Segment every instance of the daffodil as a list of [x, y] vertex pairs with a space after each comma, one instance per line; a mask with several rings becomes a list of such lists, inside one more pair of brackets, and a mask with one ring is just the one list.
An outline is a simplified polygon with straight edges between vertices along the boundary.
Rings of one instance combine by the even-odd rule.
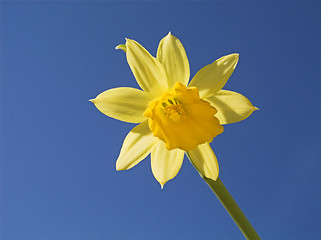
[[220, 173], [216, 157], [209, 143], [218, 135], [223, 132], [223, 125], [240, 121], [245, 119], [256, 109], [246, 97], [238, 93], [222, 89], [233, 72], [237, 64], [239, 57], [238, 53], [224, 56], [199, 70], [189, 83], [190, 73], [189, 62], [184, 47], [176, 37], [170, 33], [161, 40], [158, 47], [156, 58], [151, 55], [144, 47], [134, 40], [126, 39], [126, 43], [115, 48], [125, 50], [128, 63], [138, 83], [142, 90], [126, 87], [114, 88], [99, 94], [96, 98], [91, 100], [100, 111], [110, 117], [123, 121], [139, 124], [130, 131], [124, 141], [116, 165], [116, 170], [126, 170], [131, 168], [151, 154], [151, 166], [153, 174], [162, 187], [167, 181], [175, 177], [181, 168], [185, 151], [191, 159], [192, 163], [202, 175], [215, 181]]

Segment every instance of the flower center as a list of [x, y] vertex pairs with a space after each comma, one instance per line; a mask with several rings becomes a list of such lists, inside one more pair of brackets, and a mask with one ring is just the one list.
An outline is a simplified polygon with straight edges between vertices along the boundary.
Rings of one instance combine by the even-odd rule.
[[182, 117], [184, 113], [182, 106], [183, 105], [173, 98], [168, 98], [168, 99], [162, 102], [162, 109], [169, 119], [170, 119], [175, 122], [178, 122]]
[[149, 118], [149, 126], [154, 136], [164, 141], [167, 149], [171, 150], [177, 148], [187, 151], [193, 150], [200, 144], [212, 141], [214, 137], [223, 132], [223, 126], [220, 125], [219, 121], [215, 116], [217, 110], [206, 101], [200, 99], [198, 89], [194, 87], [187, 87], [177, 81], [173, 89], [154, 99], [150, 102], [147, 109], [145, 110], [144, 115]]

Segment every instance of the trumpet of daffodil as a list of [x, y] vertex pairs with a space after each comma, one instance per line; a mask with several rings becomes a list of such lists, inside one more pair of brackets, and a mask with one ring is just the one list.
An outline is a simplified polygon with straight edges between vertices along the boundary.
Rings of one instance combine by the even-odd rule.
[[175, 177], [181, 168], [185, 152], [187, 152], [193, 164], [201, 174], [207, 178], [215, 180], [218, 178], [219, 170], [217, 159], [209, 143], [219, 134], [223, 132], [223, 125], [240, 121], [246, 118], [256, 109], [247, 98], [238, 93], [222, 89], [233, 72], [237, 64], [239, 57], [238, 53], [224, 56], [199, 70], [189, 83], [190, 73], [189, 62], [184, 47], [176, 37], [170, 33], [161, 40], [158, 47], [156, 58], [151, 55], [144, 47], [134, 40], [126, 39], [126, 43], [115, 48], [125, 50], [128, 63], [138, 83], [142, 90], [126, 87], [114, 88], [99, 94], [96, 98], [91, 100], [100, 111], [110, 117], [123, 121], [139, 124], [130, 131], [124, 141], [116, 165], [116, 170], [126, 170], [131, 168], [151, 154], [151, 166], [153, 174], [162, 187], [169, 180]]

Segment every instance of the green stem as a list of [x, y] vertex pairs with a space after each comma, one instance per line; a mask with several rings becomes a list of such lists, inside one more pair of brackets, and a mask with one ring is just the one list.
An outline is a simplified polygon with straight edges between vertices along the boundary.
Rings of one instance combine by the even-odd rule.
[[[211, 179], [207, 178], [198, 171], [201, 176], [209, 186], [230, 215], [241, 231], [246, 238], [246, 239], [253, 240], [257, 240], [261, 239], [253, 227], [235, 201], [222, 182], [219, 178], [215, 181]], [[187, 154], [187, 155], [191, 162], [194, 166], [197, 169], [191, 160], [191, 159], [188, 153]]]

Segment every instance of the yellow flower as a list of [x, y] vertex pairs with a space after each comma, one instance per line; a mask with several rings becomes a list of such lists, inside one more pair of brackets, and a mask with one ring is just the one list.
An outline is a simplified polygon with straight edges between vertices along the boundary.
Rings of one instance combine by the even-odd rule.
[[206, 177], [214, 180], [218, 179], [219, 169], [217, 159], [209, 144], [215, 136], [223, 132], [223, 124], [238, 122], [248, 117], [256, 109], [246, 97], [238, 93], [222, 89], [233, 72], [237, 64], [239, 55], [235, 54], [224, 56], [199, 70], [188, 85], [190, 74], [189, 63], [183, 46], [177, 38], [170, 33], [159, 42], [156, 59], [149, 52], [134, 40], [126, 39], [126, 44], [115, 47], [125, 51], [128, 63], [138, 83], [142, 90], [125, 87], [110, 89], [98, 95], [95, 99], [91, 100], [100, 111], [108, 116], [125, 122], [140, 123], [129, 132], [125, 139], [116, 163], [116, 170], [126, 170], [132, 168], [151, 153], [151, 165], [153, 174], [162, 187], [169, 180], [175, 177], [180, 169], [184, 158], [184, 151], [188, 152], [194, 166]]

